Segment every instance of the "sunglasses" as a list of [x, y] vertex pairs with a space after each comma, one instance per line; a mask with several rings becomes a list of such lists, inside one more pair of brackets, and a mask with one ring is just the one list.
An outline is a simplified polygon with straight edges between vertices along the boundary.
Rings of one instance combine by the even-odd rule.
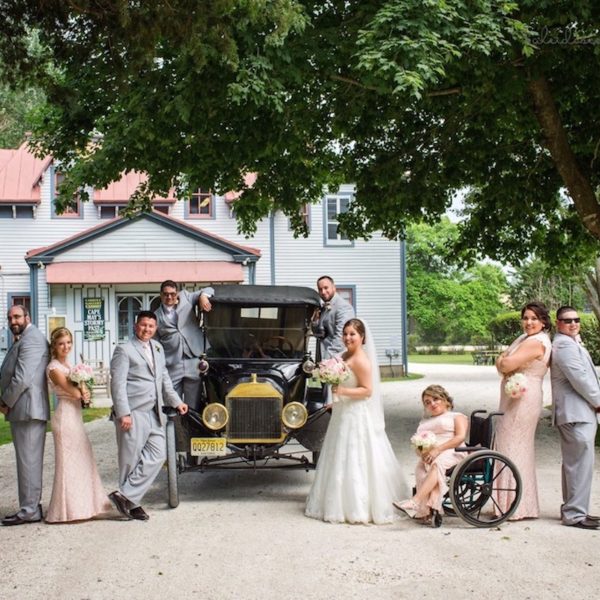
[[566, 324], [579, 323], [581, 319], [578, 317], [576, 318], [559, 318], [558, 321], [560, 321]]

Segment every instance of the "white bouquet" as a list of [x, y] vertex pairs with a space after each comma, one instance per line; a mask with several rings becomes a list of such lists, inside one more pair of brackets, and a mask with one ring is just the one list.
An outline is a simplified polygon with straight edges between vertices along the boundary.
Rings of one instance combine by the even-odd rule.
[[513, 399], [520, 399], [527, 390], [528, 385], [527, 377], [522, 373], [515, 373], [508, 378], [505, 384], [504, 388], [506, 393]]
[[94, 376], [94, 372], [92, 367], [84, 363], [80, 363], [71, 368], [68, 378], [75, 385], [81, 389], [85, 386], [90, 393], [90, 400], [84, 401], [82, 398], [82, 407], [87, 409], [91, 404], [91, 398], [93, 394]]
[[410, 438], [410, 442], [419, 453], [430, 450], [438, 444], [436, 434], [431, 431], [422, 431], [416, 433]]

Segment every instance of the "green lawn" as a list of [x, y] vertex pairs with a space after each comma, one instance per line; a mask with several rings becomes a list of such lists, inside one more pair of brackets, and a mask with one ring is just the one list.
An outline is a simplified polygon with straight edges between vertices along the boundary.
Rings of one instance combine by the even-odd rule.
[[421, 354], [409, 354], [408, 359], [409, 363], [440, 364], [458, 364], [473, 365], [473, 359], [471, 353], [466, 353], [464, 354], [439, 354], [435, 355]]
[[[105, 417], [109, 414], [111, 409], [108, 407], [95, 408], [94, 407], [83, 410], [83, 419], [85, 423], [96, 419]], [[0, 445], [6, 444], [11, 442], [12, 438], [10, 430], [10, 424], [3, 419], [0, 423]], [[50, 426], [48, 423], [48, 431], [50, 431]]]

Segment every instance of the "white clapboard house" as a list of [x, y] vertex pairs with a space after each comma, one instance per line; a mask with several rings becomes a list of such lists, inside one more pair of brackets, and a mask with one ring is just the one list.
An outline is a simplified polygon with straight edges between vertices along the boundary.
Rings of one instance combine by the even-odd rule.
[[[130, 338], [136, 312], [157, 307], [160, 281], [172, 279], [190, 290], [217, 283], [315, 286], [316, 279], [325, 273], [334, 277], [338, 290], [353, 304], [358, 315], [368, 320], [377, 344], [381, 367], [391, 366], [397, 375], [406, 364], [405, 341], [404, 243], [391, 241], [378, 234], [368, 241], [348, 241], [337, 232], [337, 216], [352, 201], [353, 186], [343, 186], [335, 193], [325, 193], [321, 203], [307, 207], [305, 214], [311, 233], [307, 238], [295, 239], [286, 217], [276, 212], [260, 222], [256, 234], [249, 240], [237, 233], [234, 209], [237, 194], [215, 195], [201, 188], [188, 202], [171, 197], [153, 200], [154, 211], [127, 220], [118, 214], [144, 176], [131, 172], [104, 190], [90, 190], [90, 202], [74, 201], [69, 210], [59, 216], [54, 209], [54, 198], [62, 177], [58, 166], [50, 157], [39, 159], [29, 152], [25, 144], [18, 149], [0, 151], [0, 311], [4, 315], [13, 304], [27, 304], [33, 320], [46, 334], [62, 323], [74, 332], [75, 356], [107, 365], [115, 345]], [[0, 361], [13, 340], [4, 320], [0, 324]]]

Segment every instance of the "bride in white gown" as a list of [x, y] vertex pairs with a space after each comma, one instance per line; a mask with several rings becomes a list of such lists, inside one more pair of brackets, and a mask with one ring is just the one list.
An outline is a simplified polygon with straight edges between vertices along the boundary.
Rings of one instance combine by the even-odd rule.
[[365, 523], [385, 524], [394, 521], [393, 501], [403, 497], [407, 490], [400, 468], [386, 434], [381, 397], [379, 372], [372, 336], [360, 319], [351, 319], [344, 325], [343, 340], [346, 350], [342, 357], [350, 371], [350, 377], [337, 387], [333, 387], [334, 400], [331, 418], [316, 469], [314, 481], [308, 497], [305, 514], [310, 517], [332, 522]]

